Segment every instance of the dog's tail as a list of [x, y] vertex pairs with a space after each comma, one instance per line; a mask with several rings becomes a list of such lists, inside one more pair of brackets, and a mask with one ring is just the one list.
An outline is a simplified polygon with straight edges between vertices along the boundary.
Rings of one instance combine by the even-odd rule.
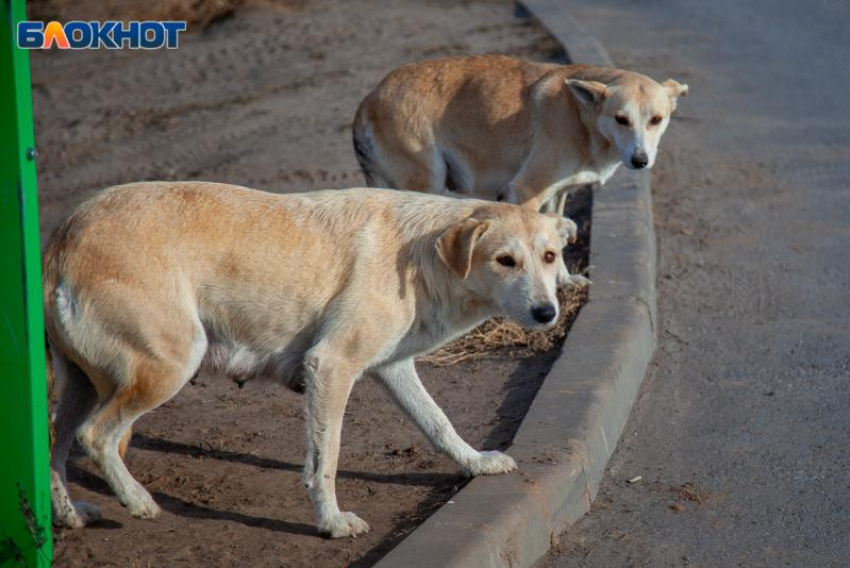
[[49, 446], [52, 451], [56, 437], [54, 416], [50, 410], [51, 404], [56, 394], [64, 391], [64, 375], [57, 376], [51, 346], [48, 329], [52, 322], [49, 313], [52, 309], [59, 278], [57, 241], [67, 237], [69, 223], [66, 221], [55, 233], [43, 254], [42, 269], [42, 287], [45, 330], [44, 334], [45, 364], [47, 388], [47, 399], [49, 419]]
[[372, 129], [368, 116], [367, 107], [369, 103], [369, 96], [360, 105], [357, 111], [353, 125], [352, 132], [354, 151], [367, 185], [371, 187], [393, 187], [389, 180], [380, 173], [376, 161], [375, 150]]

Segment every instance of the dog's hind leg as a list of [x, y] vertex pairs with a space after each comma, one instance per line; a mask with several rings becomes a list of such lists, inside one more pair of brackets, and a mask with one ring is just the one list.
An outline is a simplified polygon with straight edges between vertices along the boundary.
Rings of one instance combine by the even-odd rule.
[[393, 124], [391, 117], [385, 116], [383, 121], [369, 110], [368, 96], [358, 109], [355, 118], [352, 131], [355, 154], [368, 186], [410, 190], [424, 192], [439, 193], [443, 190], [446, 180], [446, 163], [438, 149], [420, 137], [410, 138], [410, 132], [399, 125]]
[[305, 385], [307, 400], [306, 411], [307, 433], [307, 458], [305, 464], [304, 480], [315, 509], [319, 530], [333, 538], [355, 536], [369, 531], [368, 524], [351, 512], [341, 512], [338, 505], [335, 489], [343, 416], [350, 392], [357, 376], [350, 363], [321, 349], [314, 349], [305, 358]]
[[79, 440], [89, 456], [97, 463], [107, 483], [116, 495], [120, 503], [127, 507], [133, 517], [150, 519], [156, 517], [161, 511], [145, 488], [133, 478], [121, 457], [120, 446], [125, 435], [139, 417], [162, 404], [176, 394], [195, 372], [200, 362], [200, 357], [187, 357], [183, 360], [173, 361], [137, 354], [130, 366], [132, 374], [128, 381], [115, 381], [119, 386], [95, 411], [80, 429]]
[[97, 507], [88, 503], [71, 501], [68, 492], [66, 474], [66, 464], [69, 453], [79, 427], [90, 415], [97, 404], [98, 399], [96, 390], [84, 372], [77, 366], [62, 355], [56, 348], [50, 349], [53, 368], [57, 376], [60, 390], [54, 421], [55, 439], [51, 454], [51, 499], [54, 525], [72, 528], [79, 528], [90, 522], [100, 519], [101, 513]]
[[475, 450], [460, 437], [446, 416], [426, 390], [416, 372], [413, 359], [409, 359], [378, 368], [374, 373], [404, 411], [419, 428], [437, 450], [447, 455], [457, 463], [465, 473], [472, 476], [504, 473], [516, 469], [516, 464], [510, 456], [497, 451], [480, 452]]
[[120, 458], [124, 460], [126, 456], [132, 436], [132, 424], [125, 431], [120, 440], [118, 449]]
[[373, 167], [379, 173], [378, 177], [385, 185], [395, 189], [401, 189], [438, 194], [443, 193], [445, 189], [447, 170], [447, 164], [442, 154], [438, 148], [426, 145], [416, 148], [411, 148], [406, 145], [389, 143], [383, 144], [376, 140]]
[[123, 314], [119, 324], [134, 332], [133, 338], [141, 338], [132, 343], [102, 340], [99, 344], [111, 346], [96, 358], [112, 364], [102, 363], [91, 378], [98, 390], [101, 403], [79, 429], [78, 439], [87, 453], [100, 468], [104, 478], [119, 500], [136, 518], [155, 518], [159, 513], [159, 508], [150, 495], [130, 474], [120, 454], [122, 441], [134, 422], [141, 416], [164, 403], [178, 392], [196, 372], [206, 352], [208, 344], [205, 332], [197, 315], [183, 310], [182, 304], [168, 304], [161, 306], [163, 312], [148, 310], [144, 313]]

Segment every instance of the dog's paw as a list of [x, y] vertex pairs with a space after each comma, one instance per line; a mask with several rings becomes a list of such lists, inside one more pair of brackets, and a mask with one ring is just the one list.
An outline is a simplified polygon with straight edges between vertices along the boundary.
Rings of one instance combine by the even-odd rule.
[[320, 523], [319, 528], [320, 532], [327, 535], [331, 538], [357, 537], [357, 535], [366, 533], [370, 530], [369, 525], [355, 514], [351, 512], [341, 512], [326, 521]]
[[69, 528], [82, 528], [87, 525], [102, 519], [101, 510], [95, 505], [80, 501], [72, 503], [73, 508], [59, 513], [54, 510], [53, 520], [53, 524], [58, 527]]
[[140, 492], [125, 504], [132, 517], [142, 519], [153, 519], [159, 516], [161, 509], [154, 501], [152, 497], [146, 492]]
[[501, 474], [515, 470], [517, 467], [516, 462], [509, 455], [496, 451], [478, 452], [478, 458], [466, 468], [468, 474], [472, 476]]

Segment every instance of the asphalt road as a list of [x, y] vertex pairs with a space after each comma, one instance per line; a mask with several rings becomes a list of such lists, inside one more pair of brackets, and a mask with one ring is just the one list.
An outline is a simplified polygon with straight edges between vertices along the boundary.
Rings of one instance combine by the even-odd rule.
[[592, 511], [564, 534], [540, 566], [850, 566], [850, 98], [850, 3], [843, 0], [790, 1], [569, 0], [573, 14], [601, 40], [618, 66], [642, 71], [660, 80], [670, 76], [690, 85], [691, 95], [680, 102], [680, 113], [662, 143], [664, 150], [652, 174], [659, 244], [660, 335], [655, 360], [614, 455]]

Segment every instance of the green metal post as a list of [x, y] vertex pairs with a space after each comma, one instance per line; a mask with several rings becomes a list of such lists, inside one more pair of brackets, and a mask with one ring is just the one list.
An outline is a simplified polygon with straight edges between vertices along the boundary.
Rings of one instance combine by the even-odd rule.
[[0, 190], [0, 536], [0, 566], [49, 566], [52, 559], [50, 509], [48, 415], [41, 283], [40, 247], [29, 60], [29, 53], [16, 47], [16, 25], [26, 17], [25, 0], [0, 0]]

